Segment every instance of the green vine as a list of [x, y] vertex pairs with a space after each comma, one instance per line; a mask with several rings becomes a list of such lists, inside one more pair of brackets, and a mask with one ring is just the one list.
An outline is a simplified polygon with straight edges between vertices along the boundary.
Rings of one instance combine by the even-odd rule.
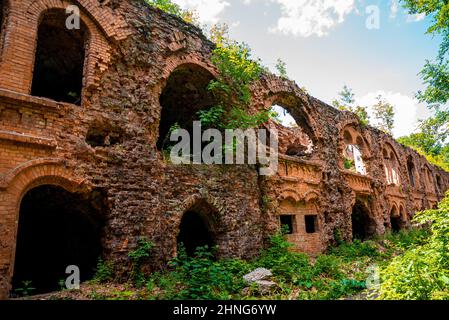
[[211, 39], [215, 42], [216, 46], [212, 54], [211, 61], [215, 65], [219, 72], [218, 77], [209, 83], [208, 88], [217, 103], [209, 109], [198, 112], [199, 117], [201, 122], [204, 127], [215, 127], [221, 129], [245, 129], [257, 127], [266, 122], [272, 117], [271, 111], [262, 111], [255, 114], [251, 114], [247, 111], [251, 103], [251, 93], [250, 86], [252, 82], [260, 78], [264, 70], [259, 60], [253, 60], [251, 56], [251, 50], [247, 44], [234, 41], [229, 39], [227, 26], [218, 24], [211, 28]]

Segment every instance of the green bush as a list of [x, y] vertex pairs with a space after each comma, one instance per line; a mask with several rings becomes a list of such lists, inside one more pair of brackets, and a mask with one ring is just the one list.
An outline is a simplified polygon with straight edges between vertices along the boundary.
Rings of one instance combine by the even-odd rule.
[[402, 255], [394, 258], [390, 264], [380, 272], [382, 281], [379, 299], [406, 300], [417, 300], [440, 299], [449, 300], [449, 192], [440, 204], [438, 210], [429, 210], [416, 214], [414, 221], [421, 224], [430, 224], [430, 230], [431, 234], [427, 241], [421, 239], [419, 244], [413, 246]]
[[93, 281], [99, 283], [104, 283], [113, 280], [113, 274], [114, 270], [113, 265], [111, 262], [104, 262], [102, 258], [99, 258], [98, 262], [97, 263], [96, 272], [94, 276]]
[[352, 260], [356, 258], [365, 257], [370, 257], [374, 258], [380, 255], [378, 248], [374, 242], [372, 241], [361, 242], [360, 240], [356, 239], [351, 244], [347, 243], [342, 243], [340, 246], [330, 249], [330, 253], [336, 256], [339, 256], [346, 260]]

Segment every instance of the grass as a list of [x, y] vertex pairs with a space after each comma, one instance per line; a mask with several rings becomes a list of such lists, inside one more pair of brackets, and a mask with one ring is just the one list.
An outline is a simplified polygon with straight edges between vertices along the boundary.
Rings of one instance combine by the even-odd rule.
[[[329, 249], [327, 253], [314, 258], [292, 251], [291, 246], [281, 234], [272, 237], [270, 247], [262, 251], [259, 257], [251, 261], [245, 261], [236, 259], [215, 261], [214, 252], [205, 248], [199, 248], [195, 257], [188, 257], [182, 249], [177, 258], [171, 262], [167, 271], [155, 273], [126, 287], [123, 291], [113, 291], [108, 294], [90, 295], [90, 299], [129, 299], [176, 300], [180, 299], [195, 300], [265, 299], [333, 300], [356, 296], [367, 291], [367, 281], [375, 268], [387, 265], [393, 257], [399, 255], [409, 248], [424, 241], [428, 236], [428, 231], [421, 229], [386, 235], [366, 242], [355, 241], [350, 244], [343, 243], [337, 247]], [[250, 286], [243, 280], [242, 276], [259, 267], [269, 268], [273, 274], [272, 280], [278, 284], [270, 292], [262, 291], [256, 286]]]

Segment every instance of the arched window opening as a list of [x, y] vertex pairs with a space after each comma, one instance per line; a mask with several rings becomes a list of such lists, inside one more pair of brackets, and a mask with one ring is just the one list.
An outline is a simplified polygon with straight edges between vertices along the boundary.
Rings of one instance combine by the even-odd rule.
[[412, 187], [414, 187], [416, 186], [415, 177], [415, 167], [413, 161], [411, 157], [409, 157], [407, 161], [407, 167], [410, 183]]
[[435, 191], [435, 183], [433, 182], [433, 178], [431, 172], [431, 171], [427, 165], [424, 168], [424, 172], [426, 183], [426, 191], [429, 192], [434, 193]]
[[290, 99], [285, 98], [287, 101], [280, 100], [279, 104], [275, 104], [271, 107], [270, 111], [274, 116], [273, 120], [277, 127], [279, 138], [280, 152], [289, 156], [296, 157], [304, 157], [312, 154], [314, 144], [307, 132], [308, 128], [304, 127], [304, 121], [299, 123], [296, 120], [287, 107], [280, 105], [284, 102], [288, 102]]
[[390, 185], [400, 185], [399, 170], [399, 162], [396, 156], [396, 155], [390, 146], [386, 146], [383, 150], [384, 166], [387, 184]]
[[371, 237], [375, 234], [375, 221], [371, 218], [369, 210], [363, 202], [358, 199], [352, 209], [352, 229], [353, 239], [357, 239], [362, 241], [366, 240]]
[[38, 30], [36, 50], [31, 94], [35, 96], [44, 97], [58, 101], [71, 103], [80, 105], [83, 82], [84, 64], [88, 38], [88, 30], [84, 23], [81, 22], [80, 29], [67, 29], [66, 24], [67, 15], [64, 10], [48, 10], [41, 18]]
[[206, 110], [210, 108], [214, 105], [214, 101], [213, 97], [207, 88], [210, 82], [214, 77], [209, 71], [197, 65], [187, 64], [179, 67], [172, 72], [167, 81], [167, 83], [160, 97], [160, 104], [162, 108], [159, 129], [159, 138], [157, 144], [158, 149], [162, 150], [170, 146], [170, 133], [175, 128], [182, 128], [192, 133], [193, 129], [193, 122], [199, 120], [198, 112], [202, 110]]
[[44, 185], [28, 191], [23, 198], [20, 207], [18, 233], [13, 280], [13, 294], [20, 294], [20, 289], [24, 287], [24, 283], [28, 283], [28, 287], [36, 288], [31, 294], [46, 293], [60, 289], [60, 279], [67, 279], [66, 268], [73, 265], [79, 267], [81, 281], [91, 280], [94, 275], [98, 260], [102, 252], [102, 232], [105, 213], [99, 204], [103, 202], [94, 192], [89, 199], [81, 195], [70, 193], [62, 188], [50, 185]]
[[215, 211], [205, 201], [201, 201], [185, 212], [181, 220], [179, 232], [177, 239], [178, 252], [182, 245], [188, 256], [194, 256], [197, 249], [206, 246], [211, 250], [216, 246], [214, 227], [216, 223], [213, 222], [216, 215]]
[[343, 165], [346, 170], [350, 170], [362, 175], [366, 175], [367, 171], [365, 161], [363, 160], [364, 154], [362, 153], [366, 153], [367, 147], [365, 142], [363, 138], [354, 130], [344, 130], [343, 136], [343, 140], [345, 145], [343, 153]]
[[279, 105], [273, 105], [270, 110], [273, 114], [275, 114], [274, 120], [279, 124], [287, 128], [297, 128], [299, 127], [296, 121], [290, 113], [286, 109]]
[[436, 177], [436, 184], [438, 193], [441, 193], [443, 189], [442, 182], [440, 175], [437, 174]]

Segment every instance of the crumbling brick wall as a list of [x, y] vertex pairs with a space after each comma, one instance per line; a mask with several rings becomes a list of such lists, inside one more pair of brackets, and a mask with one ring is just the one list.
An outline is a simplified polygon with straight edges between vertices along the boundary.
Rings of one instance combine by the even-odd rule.
[[[313, 149], [305, 155], [295, 156], [281, 155], [278, 175], [271, 177], [260, 177], [253, 166], [176, 166], [165, 160], [157, 145], [162, 107], [160, 97], [172, 73], [184, 65], [195, 65], [213, 75], [217, 72], [209, 59], [214, 46], [197, 28], [159, 10], [150, 8], [142, 1], [90, 1], [9, 0], [6, 21], [0, 36], [2, 42], [0, 64], [0, 297], [7, 297], [12, 279], [21, 199], [31, 188], [47, 184], [60, 186], [71, 192], [101, 195], [102, 208], [107, 208], [103, 239], [104, 257], [114, 262], [119, 276], [124, 277], [131, 266], [127, 253], [136, 248], [139, 238], [144, 237], [156, 244], [147, 266], [151, 270], [161, 268], [176, 254], [179, 229], [183, 213], [205, 203], [211, 209], [207, 221], [221, 257], [251, 258], [257, 254], [269, 236], [280, 229], [280, 214], [296, 215], [295, 234], [288, 236], [299, 251], [316, 254], [338, 240], [351, 241], [353, 237], [351, 216], [355, 203], [363, 203], [370, 218], [370, 232], [381, 234], [390, 229], [392, 207], [401, 214], [406, 227], [415, 211], [434, 206], [442, 197], [449, 184], [449, 175], [430, 164], [415, 152], [402, 146], [380, 131], [361, 125], [352, 113], [339, 111], [308, 95], [293, 82], [266, 75], [252, 85], [252, 110], [269, 109], [274, 103], [283, 106], [291, 113], [299, 125], [298, 129], [290, 130], [277, 126], [281, 131], [280, 150], [285, 153], [290, 145], [313, 142]], [[84, 68], [83, 88], [80, 106], [30, 96], [38, 21], [42, 13], [49, 8], [65, 8], [69, 3], [81, 7], [81, 16], [91, 35]], [[363, 154], [368, 174], [361, 175], [345, 169], [342, 163], [344, 132], [347, 127], [361, 136], [369, 147], [369, 154]], [[398, 157], [400, 185], [386, 185], [383, 150], [388, 143]], [[410, 158], [414, 164], [415, 186], [411, 185], [407, 164]], [[438, 175], [440, 188], [428, 180]], [[306, 224], [304, 216], [316, 216]], [[186, 77], [186, 87], [193, 79]]]

